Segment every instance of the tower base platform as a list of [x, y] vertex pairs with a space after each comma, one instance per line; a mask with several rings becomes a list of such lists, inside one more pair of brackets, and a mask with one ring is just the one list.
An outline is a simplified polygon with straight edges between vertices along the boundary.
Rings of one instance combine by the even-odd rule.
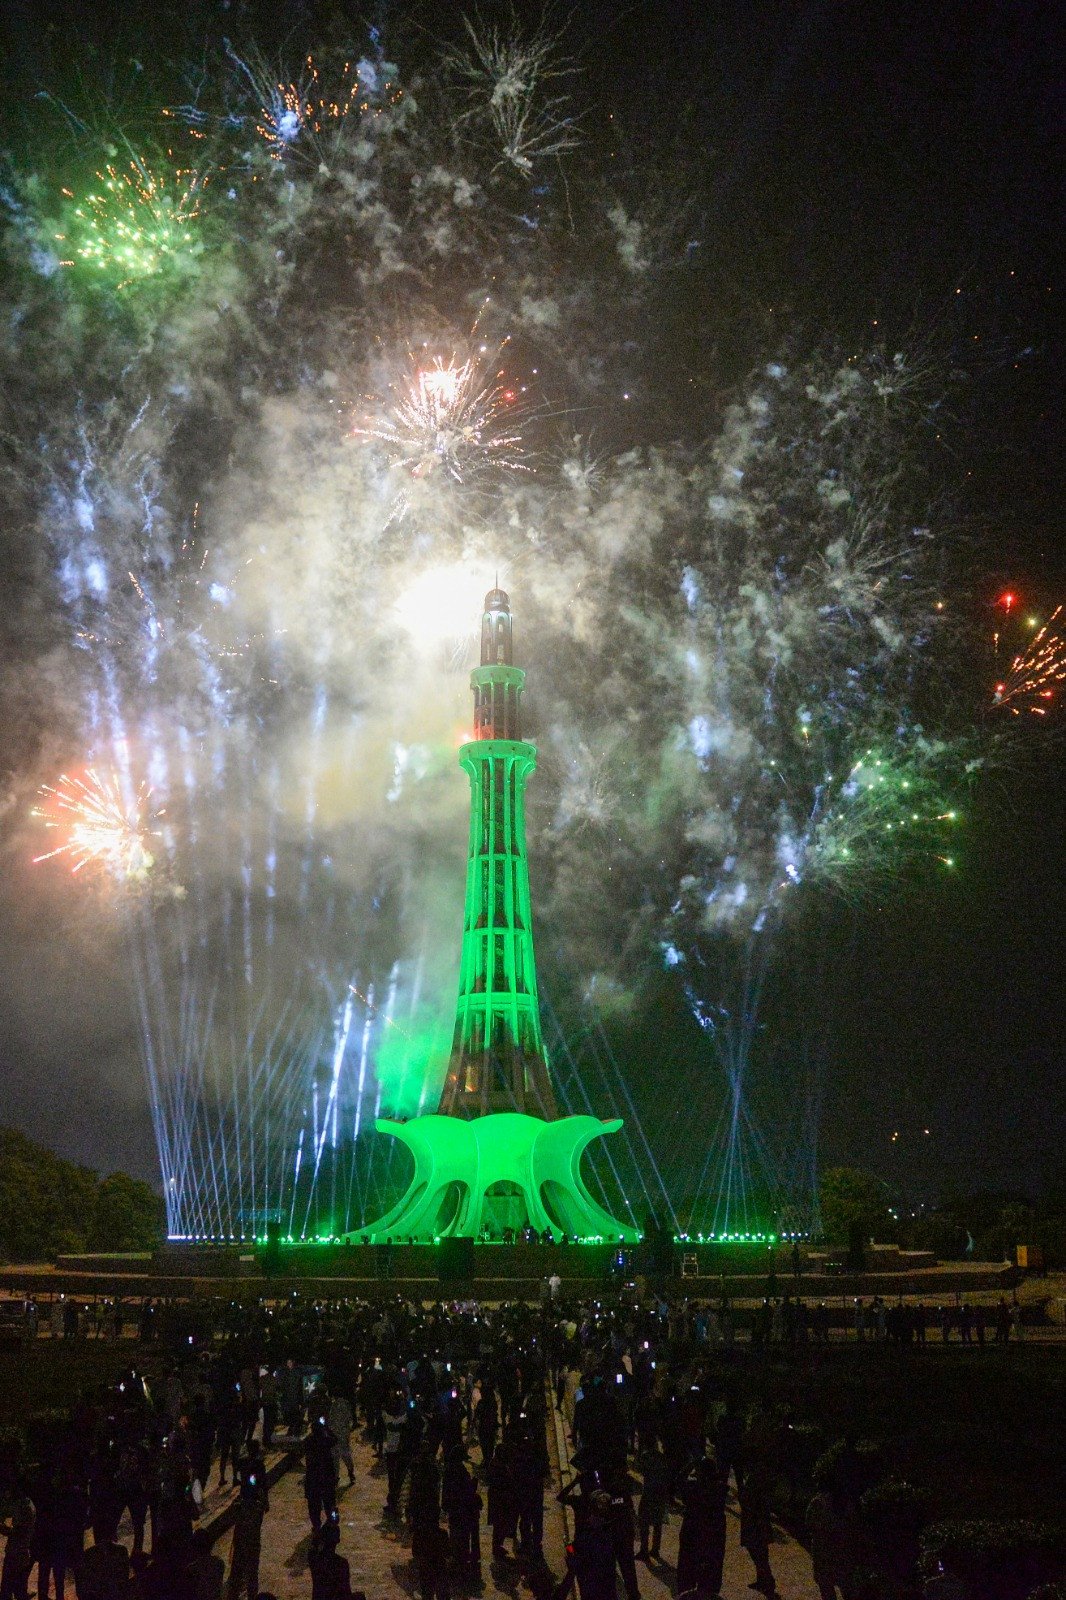
[[501, 1112], [469, 1119], [433, 1113], [404, 1122], [378, 1118], [375, 1128], [406, 1143], [414, 1159], [415, 1171], [404, 1197], [383, 1217], [345, 1238], [379, 1243], [391, 1240], [429, 1241], [452, 1236], [470, 1238], [528, 1227], [557, 1238], [636, 1243], [639, 1230], [614, 1218], [592, 1199], [580, 1174], [581, 1157], [592, 1139], [619, 1130], [621, 1119], [605, 1122], [591, 1116], [574, 1116], [548, 1121], [519, 1112]]

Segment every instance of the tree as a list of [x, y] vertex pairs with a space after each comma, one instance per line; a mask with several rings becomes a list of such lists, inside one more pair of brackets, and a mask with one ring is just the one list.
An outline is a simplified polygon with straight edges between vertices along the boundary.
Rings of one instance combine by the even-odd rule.
[[84, 1247], [86, 1220], [92, 1215], [97, 1180], [93, 1171], [63, 1160], [13, 1129], [0, 1129], [0, 1252], [12, 1260], [46, 1260], [66, 1251]]
[[165, 1222], [165, 1209], [160, 1198], [147, 1183], [122, 1172], [116, 1172], [99, 1181], [88, 1243], [91, 1249], [122, 1251], [150, 1250], [160, 1243]]
[[17, 1261], [47, 1260], [88, 1247], [125, 1250], [149, 1248], [161, 1238], [161, 1203], [148, 1185], [119, 1172], [101, 1181], [92, 1170], [65, 1160], [13, 1129], [0, 1127], [0, 1258]]
[[821, 1212], [825, 1234], [830, 1244], [846, 1244], [854, 1240], [885, 1239], [890, 1223], [883, 1182], [871, 1173], [852, 1167], [828, 1168], [822, 1175], [820, 1189]]

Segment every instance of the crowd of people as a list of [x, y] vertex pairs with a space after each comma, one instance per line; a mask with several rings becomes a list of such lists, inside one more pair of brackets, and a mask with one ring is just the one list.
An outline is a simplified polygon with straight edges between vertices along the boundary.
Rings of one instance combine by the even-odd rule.
[[[905, 1345], [936, 1341], [980, 1345], [990, 1342], [1005, 1344], [1024, 1335], [1023, 1309], [1015, 1294], [987, 1304], [957, 1293], [952, 1299], [935, 1303], [876, 1294], [870, 1297], [811, 1298], [770, 1287], [761, 1300], [733, 1301], [724, 1293], [718, 1298], [696, 1302], [695, 1314], [702, 1337], [712, 1346], [729, 1346], [746, 1340], [756, 1345], [851, 1341]], [[147, 1344], [166, 1337], [175, 1303], [155, 1296], [125, 1299], [101, 1296], [82, 1298], [58, 1293], [43, 1303], [32, 1297], [19, 1302], [18, 1328], [27, 1336], [111, 1341], [134, 1337]], [[217, 1335], [227, 1334], [232, 1313], [243, 1314], [232, 1302], [211, 1302], [201, 1307], [201, 1317]], [[542, 1298], [556, 1300], [563, 1280], [555, 1272], [542, 1284]], [[16, 1327], [15, 1317], [7, 1316], [5, 1326]]]
[[[180, 1360], [148, 1354], [147, 1371], [132, 1367], [103, 1392], [80, 1401], [62, 1426], [47, 1418], [31, 1430], [26, 1452], [31, 1468], [8, 1459], [4, 1489], [6, 1549], [0, 1596], [23, 1600], [34, 1567], [39, 1600], [62, 1596], [66, 1572], [73, 1571], [77, 1594], [95, 1600], [128, 1594], [132, 1574], [146, 1600], [221, 1594], [225, 1565], [202, 1522], [205, 1497], [213, 1488], [235, 1486], [227, 1597], [257, 1600], [263, 1523], [269, 1512], [268, 1472], [276, 1449], [299, 1458], [311, 1537], [308, 1559], [313, 1600], [339, 1600], [352, 1594], [350, 1561], [339, 1549], [338, 1487], [342, 1472], [355, 1483], [352, 1431], [361, 1423], [387, 1484], [381, 1517], [407, 1530], [424, 1600], [447, 1595], [451, 1581], [476, 1583], [482, 1570], [481, 1528], [486, 1497], [494, 1558], [542, 1559], [544, 1489], [548, 1473], [544, 1318], [525, 1309], [421, 1311], [399, 1300], [385, 1309], [347, 1302], [329, 1305], [295, 1297], [279, 1306], [229, 1307], [218, 1337], [187, 1335]], [[155, 1309], [144, 1308], [141, 1337], [158, 1346]], [[124, 1545], [117, 1537], [124, 1516], [131, 1532]], [[477, 1450], [477, 1473], [472, 1468], [468, 1446]]]
[[[662, 1529], [669, 1514], [680, 1516], [676, 1593], [718, 1596], [725, 1557], [727, 1500], [735, 1490], [753, 1590], [773, 1595], [771, 1492], [787, 1468], [788, 1420], [731, 1376], [729, 1305], [615, 1296], [612, 1302], [563, 1303], [550, 1283], [540, 1304], [416, 1306], [404, 1301], [326, 1303], [295, 1295], [276, 1304], [230, 1305], [198, 1333], [177, 1335], [154, 1302], [141, 1306], [138, 1324], [150, 1377], [133, 1366], [104, 1391], [79, 1401], [62, 1426], [47, 1418], [28, 1441], [28, 1469], [8, 1460], [0, 1600], [24, 1600], [33, 1566], [39, 1600], [62, 1596], [65, 1573], [73, 1570], [79, 1600], [117, 1600], [136, 1578], [143, 1600], [201, 1600], [211, 1596], [258, 1600], [263, 1527], [270, 1512], [269, 1474], [277, 1449], [299, 1454], [307, 1509], [311, 1600], [348, 1600], [360, 1580], [360, 1551], [342, 1552], [337, 1488], [357, 1479], [352, 1433], [361, 1426], [384, 1486], [383, 1525], [408, 1538], [421, 1600], [448, 1600], [453, 1588], [478, 1590], [487, 1536], [493, 1562], [516, 1562], [537, 1600], [562, 1600], [576, 1583], [581, 1600], [613, 1600], [618, 1576], [629, 1600], [640, 1600], [640, 1564], [662, 1567]], [[862, 1480], [851, 1445], [838, 1452], [806, 1515], [819, 1592], [833, 1600], [847, 1563]], [[573, 1522], [565, 1573], [550, 1572], [544, 1558], [544, 1514], [550, 1481], [551, 1407], [562, 1416], [559, 1502]], [[823, 1337], [818, 1317], [786, 1295], [758, 1310], [750, 1333], [755, 1348]], [[860, 1336], [906, 1343], [926, 1335], [918, 1308], [885, 1306], [877, 1300], [854, 1311]], [[217, 1486], [232, 1487], [228, 1579], [217, 1529], [203, 1513], [205, 1496]], [[1011, 1308], [1002, 1302], [993, 1324], [998, 1338], [1010, 1338]], [[117, 1536], [124, 1516], [131, 1531], [124, 1543]]]

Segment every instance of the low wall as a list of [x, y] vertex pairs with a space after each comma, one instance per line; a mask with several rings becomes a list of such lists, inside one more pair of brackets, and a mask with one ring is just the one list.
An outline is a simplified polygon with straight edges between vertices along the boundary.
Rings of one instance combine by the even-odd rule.
[[156, 1254], [152, 1252], [111, 1253], [71, 1254], [61, 1255], [56, 1258], [55, 1267], [57, 1272], [95, 1273], [109, 1275], [149, 1274], [155, 1267]]
[[[239, 1275], [249, 1271], [271, 1277], [372, 1280], [390, 1276], [438, 1280], [449, 1246], [461, 1241], [446, 1241], [442, 1244], [282, 1244], [258, 1247], [253, 1259], [247, 1246], [218, 1247], [170, 1243], [155, 1254], [152, 1268], [177, 1276]], [[473, 1245], [474, 1280], [541, 1281], [556, 1272], [567, 1282], [602, 1282], [613, 1274], [630, 1276], [647, 1269], [641, 1246], [623, 1248], [624, 1265], [618, 1266], [619, 1247], [608, 1243], [563, 1245], [534, 1243]], [[771, 1265], [780, 1275], [786, 1270], [787, 1253], [771, 1251], [768, 1247], [708, 1243], [673, 1247], [672, 1273], [679, 1274], [683, 1257], [695, 1256], [698, 1277], [764, 1277]]]
[[[567, 1294], [602, 1294], [643, 1274], [635, 1251], [621, 1272], [611, 1263], [616, 1252], [611, 1246], [486, 1245], [473, 1248], [473, 1275], [441, 1279], [447, 1260], [435, 1246], [285, 1246], [253, 1255], [247, 1246], [227, 1246], [168, 1245], [153, 1256], [64, 1256], [55, 1267], [5, 1268], [0, 1275], [0, 1288], [14, 1294], [170, 1298], [279, 1298], [293, 1291], [321, 1296], [375, 1298], [400, 1294], [416, 1299], [470, 1293], [487, 1300], [539, 1298], [546, 1278], [557, 1271]], [[958, 1293], [1003, 1292], [1018, 1280], [1016, 1269], [993, 1264], [913, 1268], [902, 1258], [890, 1270], [848, 1274], [804, 1270], [798, 1278], [778, 1258], [773, 1279], [768, 1274], [767, 1252], [755, 1247], [705, 1245], [675, 1249], [670, 1289], [694, 1299], [713, 1300], [723, 1294], [736, 1301], [757, 1302], [767, 1295], [788, 1294], [833, 1305], [858, 1296], [920, 1296], [933, 1303]], [[697, 1270], [693, 1275], [687, 1270], [694, 1256]]]
[[[864, 1249], [865, 1271], [876, 1273], [888, 1273], [911, 1272], [933, 1267], [938, 1263], [932, 1251], [904, 1251], [895, 1245], [872, 1245]], [[810, 1270], [823, 1271], [831, 1275], [845, 1271], [845, 1258], [843, 1253], [811, 1252], [806, 1258]]]

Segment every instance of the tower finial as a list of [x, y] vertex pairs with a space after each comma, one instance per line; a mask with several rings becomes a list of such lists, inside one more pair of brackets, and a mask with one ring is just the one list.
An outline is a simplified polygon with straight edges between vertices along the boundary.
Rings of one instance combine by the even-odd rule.
[[[498, 581], [497, 586], [490, 590], [485, 598], [482, 623], [480, 662], [482, 666], [513, 664], [512, 620], [508, 595], [498, 587]], [[515, 733], [507, 737], [518, 737]]]

